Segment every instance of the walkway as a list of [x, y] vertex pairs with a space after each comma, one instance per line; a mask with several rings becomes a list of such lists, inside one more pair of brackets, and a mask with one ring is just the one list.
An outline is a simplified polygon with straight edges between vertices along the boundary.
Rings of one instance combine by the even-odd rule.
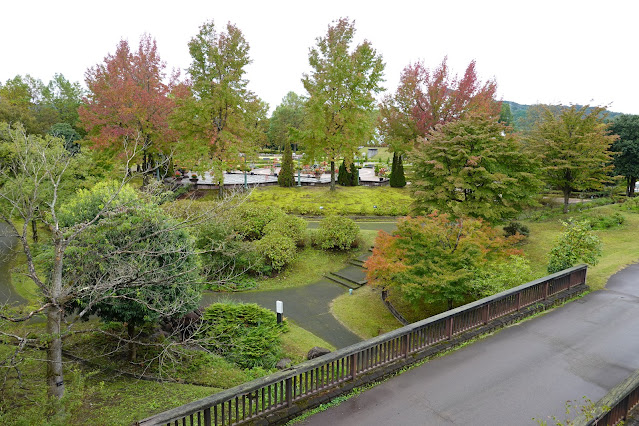
[[220, 299], [230, 299], [240, 302], [255, 303], [275, 311], [276, 300], [282, 300], [284, 307], [284, 316], [289, 318], [301, 327], [323, 339], [337, 348], [341, 348], [358, 342], [362, 339], [343, 326], [330, 312], [330, 304], [333, 299], [347, 292], [347, 288], [323, 278], [316, 283], [301, 287], [269, 291], [233, 293], [216, 293], [208, 292], [204, 294], [201, 304], [205, 306]]
[[639, 263], [629, 267], [611, 277], [605, 290], [595, 292], [542, 316], [505, 329], [493, 335], [448, 355], [434, 360], [385, 382], [337, 406], [313, 416], [301, 424], [310, 425], [369, 425], [376, 424], [433, 425], [535, 425], [533, 417], [547, 420], [547, 416], [554, 415], [563, 420], [566, 400], [580, 400], [586, 396], [595, 402], [639, 367]]

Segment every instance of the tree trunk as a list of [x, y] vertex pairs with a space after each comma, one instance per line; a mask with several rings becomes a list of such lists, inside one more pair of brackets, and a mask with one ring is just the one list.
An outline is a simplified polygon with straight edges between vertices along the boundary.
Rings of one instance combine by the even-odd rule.
[[62, 316], [62, 310], [56, 306], [52, 306], [47, 309], [47, 332], [50, 337], [47, 349], [47, 374], [48, 396], [59, 399], [63, 397], [64, 393], [63, 371], [62, 362], [62, 342], [60, 333]]
[[335, 182], [335, 163], [336, 162], [332, 161], [330, 163], [330, 169], [331, 167], [330, 173], [331, 179], [330, 186], [330, 190], [333, 191], [334, 191], [336, 187]]
[[635, 187], [637, 179], [637, 178], [633, 176], [629, 176], [627, 179], [627, 196], [630, 197], [634, 197], [635, 195]]
[[37, 223], [35, 219], [33, 219], [31, 220], [31, 224], [33, 239], [34, 243], [36, 243], [38, 242], [38, 238]]
[[127, 325], [127, 331], [129, 340], [128, 347], [129, 351], [128, 356], [128, 360], [131, 361], [135, 361], [136, 359], [137, 346], [133, 340], [134, 340], [135, 334], [135, 324], [132, 322], [128, 322]]
[[563, 213], [568, 213], [569, 211], [569, 199], [571, 194], [571, 190], [569, 189], [563, 189], [563, 196], [564, 200]]

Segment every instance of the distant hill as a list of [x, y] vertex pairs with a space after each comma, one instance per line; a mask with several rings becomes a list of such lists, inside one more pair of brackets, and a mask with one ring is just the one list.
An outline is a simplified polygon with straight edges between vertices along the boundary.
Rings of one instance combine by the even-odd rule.
[[[513, 126], [515, 130], [520, 131], [527, 129], [529, 125], [527, 121], [527, 116], [528, 110], [532, 105], [521, 104], [511, 101], [502, 101], [510, 106], [513, 119]], [[617, 112], [607, 111], [608, 115], [608, 119], [610, 120], [622, 114]], [[581, 107], [583, 105], [576, 105], [577, 107]]]

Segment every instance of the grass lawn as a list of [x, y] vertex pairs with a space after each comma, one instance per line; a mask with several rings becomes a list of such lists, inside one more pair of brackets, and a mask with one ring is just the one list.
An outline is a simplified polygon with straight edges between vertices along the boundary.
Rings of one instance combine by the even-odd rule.
[[338, 187], [332, 193], [328, 187], [302, 187], [284, 188], [273, 186], [253, 190], [248, 201], [259, 205], [276, 206], [281, 208], [288, 213], [303, 215], [324, 216], [333, 214], [348, 216], [404, 216], [409, 213], [412, 200], [408, 188], [374, 187], [359, 186], [355, 187]]
[[345, 294], [335, 299], [331, 305], [331, 312], [339, 321], [356, 334], [365, 340], [393, 330], [402, 326], [400, 322], [396, 320], [384, 305], [381, 299], [379, 291], [369, 286], [364, 286], [354, 291], [352, 295]]

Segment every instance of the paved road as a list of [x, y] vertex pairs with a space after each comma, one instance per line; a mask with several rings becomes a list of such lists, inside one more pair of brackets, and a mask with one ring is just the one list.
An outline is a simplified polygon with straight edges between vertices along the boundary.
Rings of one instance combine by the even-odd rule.
[[225, 299], [233, 299], [239, 302], [256, 303], [274, 311], [277, 299], [284, 302], [284, 316], [293, 320], [296, 324], [320, 337], [337, 348], [341, 348], [358, 342], [362, 339], [343, 326], [330, 312], [330, 304], [333, 299], [347, 292], [346, 288], [329, 280], [323, 279], [315, 283], [301, 287], [269, 291], [230, 293], [214, 293], [208, 292], [203, 295], [201, 305], [205, 306], [216, 301], [220, 298]]
[[508, 328], [444, 357], [436, 359], [394, 378], [339, 405], [308, 419], [305, 425], [492, 425], [535, 425], [533, 417], [544, 419], [553, 414], [564, 420], [564, 402], [570, 400], [580, 400], [584, 395], [595, 402], [639, 367], [639, 264], [629, 267], [611, 277], [605, 290], [592, 293], [548, 314]]

